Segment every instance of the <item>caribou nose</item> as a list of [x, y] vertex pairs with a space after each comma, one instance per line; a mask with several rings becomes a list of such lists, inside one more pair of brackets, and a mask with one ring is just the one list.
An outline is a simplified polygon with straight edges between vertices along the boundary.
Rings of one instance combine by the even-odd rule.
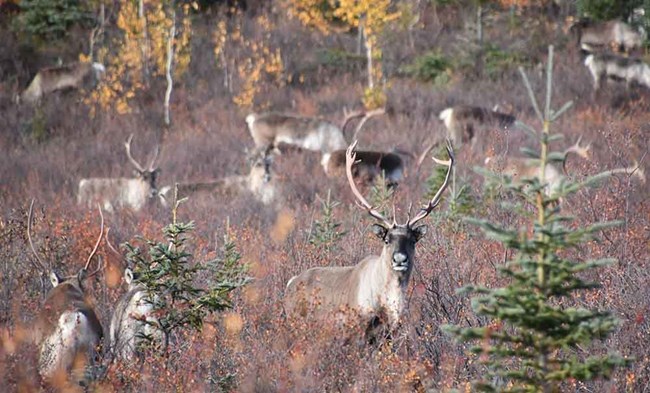
[[404, 263], [407, 259], [407, 257], [404, 253], [398, 252], [397, 252], [393, 254], [393, 260], [396, 264], [400, 265]]

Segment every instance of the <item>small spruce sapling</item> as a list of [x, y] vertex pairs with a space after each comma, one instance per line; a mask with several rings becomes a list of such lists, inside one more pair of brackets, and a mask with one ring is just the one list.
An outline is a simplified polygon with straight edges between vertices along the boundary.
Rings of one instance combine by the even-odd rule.
[[569, 259], [568, 252], [586, 242], [595, 240], [598, 232], [619, 224], [619, 222], [604, 222], [574, 229], [567, 226], [574, 218], [561, 214], [559, 202], [582, 188], [606, 177], [609, 173], [599, 174], [577, 184], [567, 179], [550, 195], [542, 181], [547, 163], [563, 161], [564, 153], [550, 151], [549, 143], [560, 138], [551, 132], [551, 123], [571, 107], [571, 101], [557, 111], [551, 110], [553, 50], [551, 45], [548, 59], [546, 101], [544, 115], [540, 110], [524, 71], [520, 70], [535, 111], [544, 126], [541, 133], [526, 125], [520, 125], [539, 145], [539, 151], [521, 149], [540, 165], [540, 177], [525, 178], [517, 182], [504, 178], [501, 184], [518, 197], [522, 209], [532, 210], [533, 214], [525, 215], [526, 225], [521, 228], [506, 228], [487, 220], [469, 219], [470, 223], [478, 225], [487, 236], [500, 242], [512, 251], [513, 256], [499, 271], [510, 281], [506, 286], [494, 289], [467, 286], [460, 292], [480, 295], [472, 299], [472, 307], [478, 315], [493, 320], [488, 326], [464, 328], [446, 325], [445, 330], [456, 336], [460, 341], [477, 343], [471, 349], [487, 367], [488, 373], [475, 386], [479, 391], [536, 392], [557, 392], [566, 390], [565, 380], [585, 381], [610, 376], [615, 368], [627, 365], [630, 360], [613, 354], [580, 355], [575, 348], [587, 348], [594, 340], [605, 340], [617, 325], [617, 319], [608, 311], [591, 310], [578, 305], [578, 295], [582, 292], [599, 287], [599, 283], [586, 280], [584, 273], [612, 263], [612, 259], [577, 261]]
[[[244, 285], [249, 281], [245, 276], [246, 267], [240, 263], [241, 257], [228, 233], [226, 235], [227, 240], [222, 251], [223, 256], [206, 262], [195, 261], [193, 256], [189, 251], [189, 235], [194, 229], [194, 222], [184, 223], [177, 221], [177, 209], [184, 200], [177, 200], [177, 190], [175, 190], [175, 202], [172, 211], [172, 223], [163, 228], [164, 241], [148, 240], [140, 238], [146, 244], [145, 249], [126, 243], [128, 262], [134, 267], [140, 281], [145, 287], [153, 304], [157, 318], [157, 327], [164, 333], [163, 354], [168, 352], [170, 338], [174, 332], [187, 328], [200, 331], [206, 318], [215, 313], [232, 308], [231, 293]], [[200, 278], [207, 276], [208, 288], [198, 285]]]
[[334, 209], [340, 205], [340, 202], [331, 200], [331, 190], [328, 190], [327, 197], [325, 200], [318, 197], [322, 206], [321, 215], [321, 219], [315, 221], [310, 236], [309, 243], [324, 250], [328, 253], [334, 248], [336, 243], [344, 236], [346, 232], [340, 229], [341, 223], [335, 221], [334, 214]]

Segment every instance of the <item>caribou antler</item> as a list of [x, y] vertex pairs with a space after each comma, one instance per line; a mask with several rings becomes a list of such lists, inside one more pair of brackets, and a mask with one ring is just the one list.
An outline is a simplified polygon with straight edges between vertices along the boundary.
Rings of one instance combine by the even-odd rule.
[[341, 131], [345, 136], [345, 130], [349, 122], [354, 119], [365, 115], [365, 111], [359, 110], [352, 111], [350, 112], [344, 107], [343, 111], [344, 115], [344, 119], [341, 126]]
[[125, 147], [127, 156], [130, 162], [135, 166], [137, 170], [141, 172], [145, 172], [145, 169], [132, 157], [130, 147], [131, 149], [131, 142], [133, 138], [133, 134], [131, 134], [125, 143]]
[[[84, 267], [83, 270], [87, 270], [90, 263], [93, 257], [96, 253], [104, 233], [104, 219], [103, 215], [102, 210], [99, 204], [97, 204], [100, 216], [101, 221], [100, 226], [100, 233], [96, 243], [91, 253], [88, 258]], [[97, 271], [99, 271], [99, 267], [98, 270], [94, 272], [90, 275], [94, 275]], [[100, 265], [101, 267], [101, 263], [100, 261]]]
[[106, 242], [110, 250], [114, 252], [115, 254], [120, 256], [121, 258], [122, 254], [111, 244], [109, 237], [110, 229], [112, 228], [108, 227], [106, 233]]
[[575, 144], [568, 148], [564, 151], [564, 155], [566, 156], [571, 153], [575, 153], [576, 154], [584, 159], [588, 159], [589, 157], [590, 150], [591, 146], [591, 144], [589, 144], [585, 146], [580, 146], [580, 141], [581, 143], [582, 136], [580, 136], [576, 142]]
[[418, 212], [414, 218], [408, 221], [407, 226], [412, 227], [419, 221], [429, 215], [432, 210], [439, 204], [442, 194], [448, 186], [452, 171], [455, 160], [451, 143], [448, 139], [446, 148], [450, 159], [448, 160], [440, 160], [434, 157], [433, 160], [437, 163], [443, 165], [448, 166], [448, 170], [445, 179], [443, 183], [432, 199], [429, 201], [428, 205], [424, 207]]
[[352, 166], [355, 162], [356, 154], [354, 151], [356, 147], [358, 141], [355, 140], [346, 150], [346, 174], [352, 191], [355, 196], [362, 207], [366, 209], [371, 216], [380, 221], [387, 227], [392, 227], [394, 223], [390, 222], [369, 203], [358, 190], [354, 181], [352, 173]]
[[358, 135], [365, 123], [368, 119], [374, 116], [385, 114], [385, 109], [383, 108], [378, 108], [365, 113], [363, 117], [360, 121], [356, 128], [353, 136], [353, 140], [358, 140]]
[[638, 161], [634, 160], [633, 165], [625, 168], [616, 168], [606, 171], [606, 173], [615, 174], [624, 174], [630, 176], [636, 176], [643, 185], [646, 181], [645, 171], [640, 166]]
[[154, 165], [158, 157], [159, 153], [159, 147], [157, 144], [156, 147], [154, 149], [154, 153], [148, 165], [148, 170], [152, 172], [156, 170], [156, 168]]
[[30, 204], [28, 216], [27, 229], [27, 235], [29, 244], [32, 251], [36, 259], [35, 265], [43, 272], [46, 272], [48, 269], [39, 256], [34, 247], [31, 235], [31, 228], [33, 208], [34, 203], [36, 199], [32, 199]]
[[574, 153], [583, 158], [584, 159], [588, 159], [591, 146], [591, 144], [584, 146], [580, 146], [580, 141], [581, 143], [582, 136], [580, 136], [575, 144], [566, 149], [563, 153], [564, 155], [564, 159], [562, 163], [562, 168], [565, 175], [567, 174], [566, 167], [566, 162], [569, 154]]
[[436, 137], [432, 138], [432, 140], [430, 144], [426, 146], [422, 153], [420, 155], [417, 160], [416, 167], [416, 173], [420, 168], [422, 164], [431, 150], [439, 143], [441, 138], [438, 134]]

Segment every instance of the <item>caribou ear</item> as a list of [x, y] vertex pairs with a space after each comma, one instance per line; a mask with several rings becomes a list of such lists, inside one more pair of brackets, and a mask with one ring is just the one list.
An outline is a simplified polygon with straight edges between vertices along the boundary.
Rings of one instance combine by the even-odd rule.
[[382, 225], [377, 223], [376, 223], [371, 226], [371, 228], [372, 232], [379, 238], [382, 240], [385, 240], [385, 238], [388, 232], [388, 229]]
[[133, 272], [130, 268], [126, 268], [124, 274], [124, 278], [126, 283], [129, 285], [133, 282]]
[[426, 235], [428, 229], [427, 225], [421, 225], [413, 229], [413, 231], [415, 238], [416, 242]]
[[57, 274], [53, 271], [49, 274], [50, 281], [53, 287], [57, 287], [60, 284], [61, 280]]
[[[88, 273], [86, 269], [81, 269], [77, 274], [77, 278], [80, 284], [85, 280], [88, 275]], [[101, 265], [101, 262], [100, 263]]]

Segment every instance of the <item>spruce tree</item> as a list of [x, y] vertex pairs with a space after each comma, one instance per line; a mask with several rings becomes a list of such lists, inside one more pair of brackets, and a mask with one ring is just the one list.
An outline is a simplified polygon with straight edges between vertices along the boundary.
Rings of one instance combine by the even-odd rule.
[[140, 283], [144, 284], [157, 316], [156, 327], [164, 333], [165, 340], [162, 347], [163, 354], [168, 353], [170, 337], [173, 333], [187, 328], [200, 331], [205, 320], [211, 315], [232, 307], [231, 292], [247, 284], [251, 280], [246, 276], [247, 266], [241, 263], [241, 256], [229, 234], [225, 234], [225, 244], [221, 251], [222, 256], [204, 262], [196, 261], [189, 251], [190, 234], [194, 229], [194, 222], [182, 223], [177, 220], [177, 209], [184, 200], [177, 200], [177, 190], [175, 186], [172, 216], [172, 223], [163, 228], [164, 241], [149, 240], [140, 238], [145, 244], [144, 249], [125, 242], [127, 261], [134, 269]]
[[334, 209], [340, 205], [340, 202], [331, 200], [331, 190], [328, 189], [327, 198], [324, 200], [317, 196], [320, 201], [322, 206], [321, 219], [315, 221], [310, 236], [309, 243], [323, 250], [328, 254], [333, 250], [337, 242], [344, 236], [346, 232], [340, 229], [341, 223], [335, 221], [334, 214]]
[[562, 138], [559, 134], [551, 133], [551, 124], [571, 106], [571, 101], [556, 112], [550, 109], [552, 86], [553, 46], [549, 50], [545, 108], [542, 114], [525, 73], [520, 70], [535, 111], [542, 123], [541, 133], [523, 124], [519, 126], [538, 143], [539, 149], [521, 149], [539, 168], [539, 177], [525, 178], [515, 182], [507, 177], [494, 174], [505, 188], [514, 194], [519, 208], [513, 211], [530, 211], [522, 228], [505, 228], [488, 220], [468, 219], [489, 237], [500, 242], [514, 255], [499, 271], [509, 282], [506, 286], [494, 289], [470, 286], [463, 288], [460, 292], [477, 294], [472, 300], [472, 307], [477, 314], [492, 320], [487, 326], [464, 328], [449, 325], [443, 328], [462, 341], [476, 344], [471, 349], [487, 367], [488, 372], [485, 378], [474, 385], [480, 391], [531, 392], [557, 392], [563, 390], [563, 381], [570, 379], [585, 381], [609, 376], [616, 367], [628, 365], [628, 360], [612, 354], [594, 354], [585, 357], [574, 350], [579, 346], [585, 347], [595, 340], [604, 340], [617, 327], [617, 320], [610, 312], [586, 309], [577, 305], [576, 297], [580, 292], [599, 287], [599, 283], [587, 281], [583, 273], [613, 263], [612, 259], [577, 261], [568, 259], [571, 250], [588, 241], [597, 240], [596, 233], [620, 223], [616, 222], [602, 222], [574, 229], [568, 227], [573, 218], [562, 213], [560, 203], [569, 195], [606, 177], [608, 173], [599, 174], [579, 183], [565, 179], [557, 189], [551, 189], [542, 181], [547, 166], [565, 160], [564, 154], [550, 151], [550, 143]]

